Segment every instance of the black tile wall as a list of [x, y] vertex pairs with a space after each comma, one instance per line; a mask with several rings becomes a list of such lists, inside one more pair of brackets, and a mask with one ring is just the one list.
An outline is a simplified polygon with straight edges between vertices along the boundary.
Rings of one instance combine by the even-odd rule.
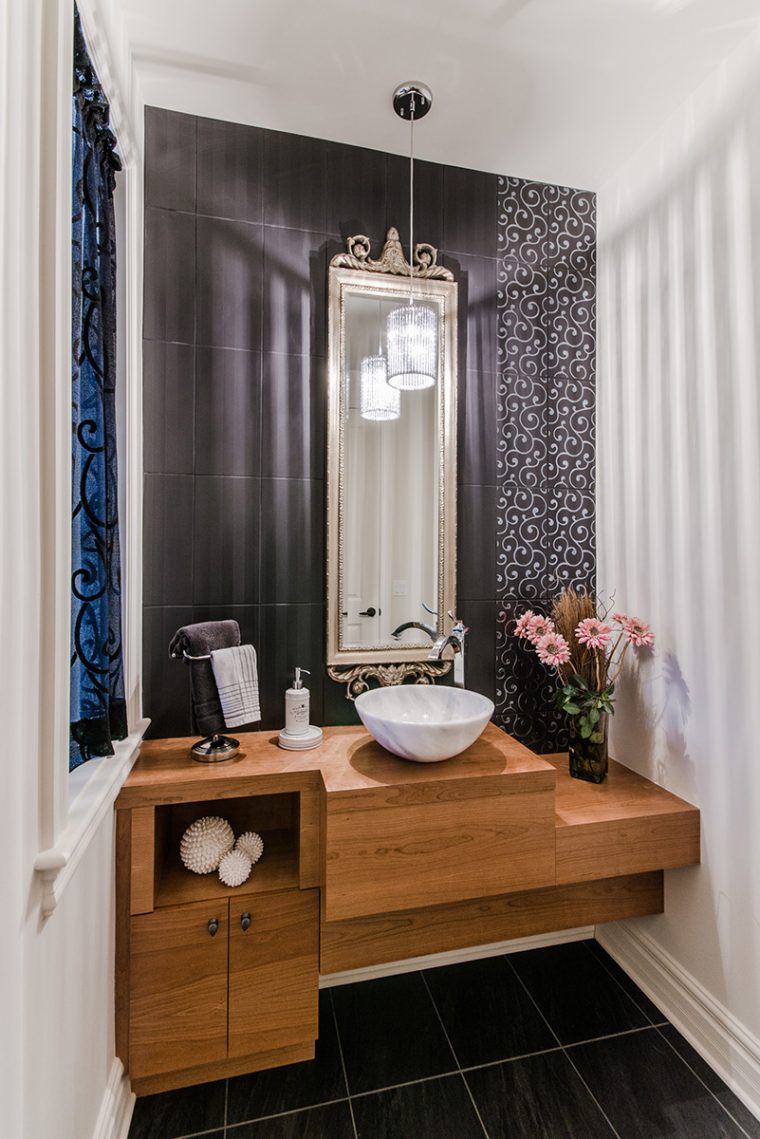
[[[148, 108], [146, 112], [146, 227], [144, 353], [145, 487], [144, 705], [155, 737], [190, 732], [189, 687], [183, 666], [168, 659], [167, 644], [177, 626], [191, 620], [233, 615], [259, 650], [263, 728], [280, 727], [284, 692], [295, 663], [310, 669], [313, 722], [356, 722], [353, 706], [325, 675], [324, 549], [326, 393], [326, 287], [328, 262], [350, 234], [365, 232], [378, 246], [392, 223], [408, 241], [408, 160], [402, 156]], [[459, 609], [471, 628], [466, 683], [497, 700], [497, 722], [542, 751], [557, 746], [562, 726], [544, 709], [551, 683], [509, 636], [509, 622], [523, 604], [541, 605], [561, 579], [592, 582], [594, 525], [594, 198], [590, 194], [424, 162], [415, 163], [415, 235], [437, 247], [459, 283]]]

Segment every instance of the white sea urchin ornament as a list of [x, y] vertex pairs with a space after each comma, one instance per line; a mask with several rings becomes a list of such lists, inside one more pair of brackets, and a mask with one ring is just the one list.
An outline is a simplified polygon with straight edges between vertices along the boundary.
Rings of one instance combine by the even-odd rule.
[[252, 867], [251, 859], [242, 850], [234, 849], [224, 855], [219, 865], [218, 871], [221, 882], [228, 887], [237, 887], [244, 883], [250, 875]]
[[180, 856], [185, 868], [198, 874], [207, 874], [217, 869], [223, 857], [234, 846], [234, 833], [229, 823], [220, 817], [207, 816], [196, 820], [185, 830], [180, 843]]
[[250, 858], [252, 864], [254, 864], [261, 858], [264, 847], [263, 841], [260, 835], [256, 832], [248, 831], [240, 835], [235, 844], [235, 849], [242, 851]]

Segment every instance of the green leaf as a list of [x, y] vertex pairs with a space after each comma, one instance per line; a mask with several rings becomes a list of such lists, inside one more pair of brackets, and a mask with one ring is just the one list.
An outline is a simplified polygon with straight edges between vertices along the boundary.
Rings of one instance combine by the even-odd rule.
[[597, 744], [603, 743], [604, 738], [603, 733], [599, 732], [593, 732], [590, 736], [590, 742]]
[[573, 702], [567, 701], [564, 705], [564, 711], [571, 715], [576, 715], [580, 714], [581, 710], [580, 706]]
[[600, 718], [600, 712], [598, 707], [593, 707], [588, 714], [588, 718], [591, 724], [597, 724]]
[[580, 728], [580, 734], [583, 739], [589, 739], [592, 735], [592, 729], [590, 725], [584, 721]]

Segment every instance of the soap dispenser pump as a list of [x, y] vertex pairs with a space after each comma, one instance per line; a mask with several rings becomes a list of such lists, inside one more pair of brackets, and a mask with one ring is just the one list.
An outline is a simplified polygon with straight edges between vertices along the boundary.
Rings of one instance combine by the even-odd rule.
[[322, 742], [323, 734], [322, 729], [309, 723], [310, 692], [304, 686], [301, 678], [303, 674], [310, 675], [310, 671], [297, 666], [294, 670], [294, 683], [285, 693], [285, 726], [279, 734], [279, 745], [288, 750], [304, 750], [314, 748]]

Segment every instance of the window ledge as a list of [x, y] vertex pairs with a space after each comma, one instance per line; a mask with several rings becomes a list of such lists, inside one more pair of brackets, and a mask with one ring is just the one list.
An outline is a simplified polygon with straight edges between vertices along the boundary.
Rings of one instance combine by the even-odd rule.
[[41, 905], [43, 917], [48, 917], [54, 911], [66, 886], [73, 876], [100, 824], [111, 807], [136, 759], [142, 738], [150, 723], [148, 718], [138, 721], [137, 729], [125, 739], [114, 743], [115, 755], [92, 760], [74, 771], [70, 777], [70, 800], [67, 824], [54, 846], [40, 852], [34, 860], [34, 869], [40, 876], [43, 888]]

